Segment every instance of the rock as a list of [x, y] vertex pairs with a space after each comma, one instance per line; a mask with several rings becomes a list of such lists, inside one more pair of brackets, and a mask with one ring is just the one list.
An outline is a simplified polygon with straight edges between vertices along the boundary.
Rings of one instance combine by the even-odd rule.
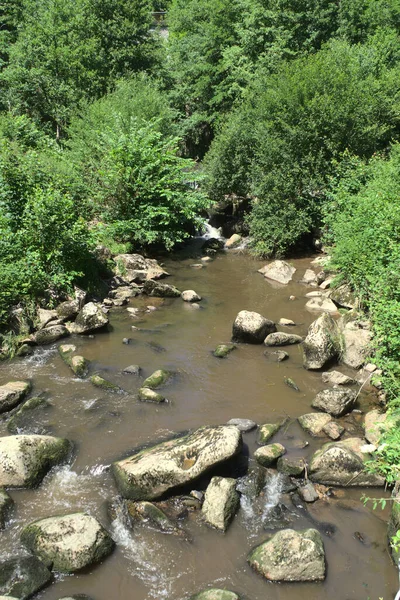
[[255, 312], [253, 312], [244, 310], [239, 312], [233, 324], [232, 335], [232, 342], [241, 342], [259, 344], [263, 343], [264, 340], [268, 334], [276, 331], [276, 327], [274, 323]]
[[278, 432], [284, 422], [282, 419], [280, 422], [273, 424], [264, 424], [259, 427], [259, 437], [258, 444], [264, 444]]
[[226, 249], [230, 249], [235, 247], [239, 245], [241, 243], [242, 239], [241, 235], [237, 234], [233, 234], [225, 243], [225, 247]]
[[325, 293], [321, 291], [315, 290], [305, 294], [305, 297], [308, 298], [317, 298], [326, 297], [326, 293]]
[[219, 238], [210, 238], [206, 240], [205, 241], [202, 246], [202, 251], [205, 253], [213, 255], [214, 254], [224, 249], [224, 247], [225, 243], [223, 239]]
[[152, 259], [147, 259], [138, 254], [120, 254], [115, 257], [114, 260], [116, 264], [116, 273], [129, 283], [136, 281], [140, 283], [145, 280], [156, 279], [160, 279], [168, 276], [169, 274], [160, 266], [156, 260]]
[[277, 282], [282, 284], [286, 284], [291, 281], [296, 270], [293, 266], [286, 262], [281, 260], [276, 260], [271, 263], [258, 270], [258, 272], [263, 274], [265, 278], [270, 279]]
[[317, 530], [313, 529], [297, 532], [291, 529], [285, 529], [274, 534], [272, 538], [258, 546], [250, 552], [247, 560], [253, 568], [267, 579], [273, 581], [322, 581], [325, 577], [325, 554], [321, 535]]
[[365, 467], [365, 462], [371, 459], [371, 455], [367, 452], [363, 452], [364, 448], [364, 442], [359, 438], [349, 438], [342, 441], [327, 443], [313, 455], [310, 464], [309, 474], [312, 481], [326, 485], [351, 486], [379, 486], [384, 485], [384, 478], [379, 475], [367, 471]]
[[28, 549], [53, 570], [58, 572], [71, 573], [98, 562], [108, 555], [114, 549], [114, 542], [107, 532], [95, 518], [83, 513], [76, 513], [67, 515], [50, 517], [33, 522], [23, 529], [21, 535], [21, 541]]
[[12, 381], [0, 387], [0, 413], [6, 412], [10, 410], [21, 402], [29, 392], [31, 389], [31, 383], [24, 381]]
[[139, 376], [141, 372], [141, 367], [138, 365], [130, 365], [122, 370], [123, 375], [124, 374], [128, 374], [136, 376]]
[[215, 427], [204, 427], [181, 437], [167, 441], [152, 447], [140, 451], [129, 457], [113, 464], [112, 469], [119, 491], [124, 497], [136, 500], [151, 500], [157, 498], [167, 491], [188, 483], [196, 479], [212, 467], [233, 457], [241, 450], [242, 442], [241, 434], [237, 427], [223, 425]]
[[351, 385], [356, 383], [356, 380], [336, 370], [322, 373], [322, 381], [327, 384], [330, 384], [335, 386], [340, 385]]
[[301, 280], [301, 283], [304, 283], [308, 285], [317, 285], [317, 276], [315, 272], [311, 269], [307, 269]]
[[351, 411], [354, 407], [357, 397], [357, 393], [353, 390], [345, 388], [344, 389], [336, 388], [324, 390], [318, 393], [312, 402], [312, 407], [323, 411], [335, 417], [339, 417]]
[[202, 257], [201, 260], [204, 263], [209, 263], [213, 261], [212, 257], [208, 256], [204, 256], [206, 257]]
[[48, 471], [54, 466], [65, 462], [71, 453], [72, 447], [71, 442], [65, 439], [41, 435], [14, 435], [16, 436], [0, 437], [0, 486], [9, 487], [34, 487], [39, 484]]
[[365, 416], [365, 421], [364, 425], [365, 429], [365, 437], [369, 443], [379, 446], [382, 435], [386, 432], [389, 427], [389, 421], [386, 413], [381, 413], [377, 410], [373, 410], [368, 412]]
[[70, 300], [63, 302], [59, 305], [58, 305], [56, 309], [57, 317], [63, 321], [71, 320], [75, 319], [79, 311], [80, 307], [78, 300]]
[[280, 318], [278, 322], [278, 325], [283, 326], [295, 326], [295, 322], [292, 320], [284, 318]]
[[327, 414], [315, 413], [308, 413], [297, 418], [302, 428], [310, 434], [315, 436], [320, 434], [325, 426], [329, 423], [332, 419], [331, 415]]
[[57, 311], [55, 310], [48, 310], [40, 308], [39, 307], [37, 314], [38, 325], [38, 329], [41, 329], [45, 327], [49, 322], [54, 320], [58, 318]]
[[181, 291], [175, 287], [171, 285], [152, 280], [147, 280], [143, 288], [143, 292], [149, 296], [160, 297], [164, 298], [167, 297], [177, 297], [181, 296]]
[[154, 390], [146, 387], [141, 387], [138, 392], [139, 400], [143, 402], [149, 402], [162, 403], [166, 401], [166, 398], [162, 395]]
[[254, 457], [257, 462], [261, 465], [265, 467], [269, 467], [274, 463], [282, 456], [286, 453], [286, 449], [282, 444], [278, 443], [274, 443], [269, 445], [263, 446], [257, 449], [254, 453]]
[[337, 306], [329, 298], [323, 297], [316, 297], [308, 300], [306, 304], [306, 308], [311, 311], [318, 311], [330, 313], [337, 313], [338, 311]]
[[324, 278], [324, 279], [320, 285], [320, 288], [324, 290], [325, 290], [331, 287], [332, 281], [333, 283], [334, 277], [332, 276], [330, 277]]
[[89, 302], [79, 312], [72, 329], [74, 333], [82, 334], [89, 333], [104, 327], [110, 322], [103, 310], [101, 304]]
[[200, 269], [204, 268], [204, 265], [200, 263], [195, 263], [190, 265], [191, 268], [199, 270]]
[[391, 503], [391, 511], [389, 520], [387, 534], [388, 532], [388, 540], [390, 548], [393, 561], [398, 567], [400, 558], [397, 550], [393, 546], [391, 542], [394, 535], [395, 536], [400, 529], [400, 501], [399, 486], [397, 482], [393, 491], [392, 494], [393, 501]]
[[323, 368], [330, 361], [337, 357], [339, 353], [339, 334], [337, 326], [335, 322], [331, 316], [325, 313], [310, 325], [307, 336], [302, 345], [303, 355], [303, 364], [305, 368], [311, 370]]
[[370, 354], [371, 350], [370, 346], [372, 338], [372, 334], [370, 331], [362, 329], [351, 329], [346, 326], [342, 333], [344, 341], [344, 351], [342, 357], [342, 362], [346, 365], [355, 369], [359, 369], [363, 364]]
[[11, 595], [20, 600], [26, 600], [35, 594], [47, 585], [50, 581], [52, 577], [50, 572], [42, 562], [34, 557], [15, 557], [0, 563], [0, 594], [5, 594], [8, 600], [12, 600]]
[[172, 372], [168, 371], [162, 369], [157, 370], [151, 375], [143, 382], [143, 387], [152, 389], [156, 389], [160, 387], [166, 383], [172, 378]]
[[239, 506], [239, 495], [236, 489], [236, 480], [231, 478], [213, 477], [210, 482], [207, 488], [202, 509], [202, 514], [205, 521], [210, 525], [224, 532], [227, 528], [234, 516]]
[[305, 485], [301, 486], [298, 488], [298, 492], [300, 496], [305, 502], [310, 503], [314, 502], [319, 499], [319, 496], [314, 486], [311, 482], [307, 482]]
[[114, 392], [116, 393], [121, 392], [121, 388], [115, 384], [105, 379], [97, 374], [93, 374], [89, 379], [92, 384], [93, 385], [106, 391]]
[[16, 355], [18, 357], [25, 357], [33, 354], [33, 350], [31, 346], [29, 344], [25, 343], [18, 348]]
[[202, 298], [193, 290], [186, 290], [182, 292], [181, 297], [183, 301], [191, 303], [201, 301]]
[[237, 482], [236, 489], [250, 502], [256, 499], [260, 494], [263, 489], [266, 482], [265, 471], [261, 466], [255, 465], [255, 468], [251, 469], [246, 475], [238, 479]]
[[277, 468], [279, 472], [289, 476], [298, 477], [302, 476], [305, 470], [306, 462], [304, 458], [300, 457], [295, 457], [281, 456], [278, 460], [277, 464]]
[[134, 518], [149, 522], [151, 526], [161, 532], [175, 535], [182, 536], [183, 532], [160, 508], [147, 501], [131, 502], [133, 501], [126, 501], [129, 515]]
[[131, 338], [126, 338], [126, 337], [122, 339], [122, 343], [126, 345], [129, 345], [130, 344], [132, 340]]
[[190, 600], [240, 600], [240, 597], [236, 593], [226, 590], [214, 588], [210, 588], [192, 596], [191, 596]]
[[130, 300], [128, 299], [135, 297], [141, 293], [141, 289], [137, 284], [132, 284], [128, 286], [121, 286], [109, 292], [109, 298], [126, 303]]
[[344, 284], [339, 287], [331, 291], [330, 295], [330, 299], [336, 304], [340, 307], [351, 309], [358, 308], [358, 301], [355, 294], [351, 289], [349, 285]]
[[5, 528], [6, 521], [9, 514], [10, 510], [13, 505], [13, 500], [9, 495], [4, 489], [0, 488], [0, 530]]
[[296, 344], [300, 343], [304, 340], [301, 336], [294, 334], [290, 334], [282, 332], [276, 332], [270, 334], [266, 337], [264, 341], [265, 345], [270, 346], [280, 346]]
[[345, 430], [342, 426], [337, 423], [333, 421], [329, 421], [322, 429], [322, 430], [330, 439], [334, 440], [338, 440], [344, 432]]
[[66, 363], [77, 377], [83, 378], [87, 376], [89, 368], [89, 361], [82, 356], [78, 355], [72, 355], [76, 350], [76, 346], [69, 344], [63, 344], [58, 347], [59, 354]]
[[42, 329], [38, 331], [34, 334], [33, 339], [36, 344], [41, 345], [51, 344], [61, 338], [69, 336], [69, 332], [65, 325], [59, 324], [60, 325], [49, 326]]
[[299, 393], [300, 389], [292, 378], [284, 377], [284, 383], [289, 387], [295, 391]]
[[286, 351], [280, 350], [277, 351], [265, 351], [264, 354], [267, 358], [271, 358], [277, 362], [284, 362], [282, 361], [289, 359], [289, 355]]
[[227, 425], [233, 425], [237, 427], [241, 432], [247, 432], [252, 430], [256, 428], [257, 424], [253, 421], [249, 419], [247, 419], [233, 418], [227, 422]]
[[213, 355], [218, 358], [224, 358], [237, 347], [236, 345], [232, 343], [227, 343], [229, 344], [219, 344], [215, 350], [214, 349]]
[[50, 406], [49, 402], [45, 398], [39, 397], [32, 397], [25, 402], [13, 415], [7, 422], [7, 428], [9, 432], [13, 434], [26, 433], [34, 434], [43, 433], [43, 427], [41, 424], [41, 417], [43, 417], [43, 413], [47, 411]]

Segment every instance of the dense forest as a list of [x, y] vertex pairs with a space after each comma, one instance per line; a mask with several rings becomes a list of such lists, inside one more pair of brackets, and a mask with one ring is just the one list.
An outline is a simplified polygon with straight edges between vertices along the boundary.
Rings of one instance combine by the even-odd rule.
[[[112, 252], [160, 248], [171, 249], [199, 228], [211, 203], [231, 196], [246, 199], [250, 206], [245, 225], [253, 254], [266, 257], [287, 255], [306, 242], [315, 231], [321, 232], [339, 281], [346, 280], [361, 297], [374, 325], [378, 364], [384, 369], [385, 383], [393, 408], [400, 404], [400, 194], [400, 4], [395, 0], [176, 0], [159, 3], [146, 0], [3, 0], [0, 6], [0, 320], [4, 332], [9, 329], [10, 308], [22, 304], [28, 312], [36, 305], [51, 305], [76, 282], [94, 290], [106, 267], [98, 251], [106, 245]], [[381, 451], [383, 463], [389, 471], [397, 459], [391, 445]]]

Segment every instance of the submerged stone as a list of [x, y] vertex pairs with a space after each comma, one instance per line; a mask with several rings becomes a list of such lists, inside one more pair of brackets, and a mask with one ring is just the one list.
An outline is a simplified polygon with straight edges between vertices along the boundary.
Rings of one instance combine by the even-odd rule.
[[290, 334], [283, 332], [276, 332], [268, 335], [264, 340], [264, 344], [268, 346], [280, 346], [291, 345], [300, 343], [304, 340], [301, 336], [294, 334]]
[[10, 433], [17, 434], [22, 432], [27, 433], [42, 433], [43, 427], [41, 424], [41, 416], [43, 416], [44, 412], [47, 412], [51, 405], [45, 398], [39, 397], [32, 397], [25, 402], [9, 420], [7, 423], [7, 428]]
[[151, 389], [146, 387], [141, 387], [138, 392], [139, 400], [143, 402], [149, 402], [162, 403], [166, 401], [166, 398], [162, 395], [154, 390]]
[[258, 444], [264, 444], [277, 433], [284, 423], [284, 419], [279, 422], [274, 424], [264, 424], [259, 427], [259, 437]]
[[94, 386], [102, 389], [106, 391], [117, 392], [121, 392], [121, 388], [118, 386], [96, 374], [95, 374], [90, 377], [90, 381]]
[[166, 370], [161, 369], [157, 370], [151, 375], [143, 382], [143, 388], [156, 389], [160, 387], [166, 383], [172, 377], [172, 373]]
[[238, 347], [235, 344], [231, 343], [227, 344], [219, 344], [216, 348], [213, 353], [214, 356], [218, 358], [224, 358], [230, 353]]
[[26, 600], [35, 594], [47, 585], [50, 581], [52, 577], [50, 572], [42, 562], [34, 557], [15, 557], [0, 563], [0, 594], [6, 595], [7, 600], [12, 600], [11, 596], [22, 600]]
[[133, 518], [148, 522], [156, 529], [161, 532], [179, 536], [183, 536], [184, 532], [158, 507], [152, 503], [147, 501], [131, 502], [133, 501], [126, 501], [129, 515]]

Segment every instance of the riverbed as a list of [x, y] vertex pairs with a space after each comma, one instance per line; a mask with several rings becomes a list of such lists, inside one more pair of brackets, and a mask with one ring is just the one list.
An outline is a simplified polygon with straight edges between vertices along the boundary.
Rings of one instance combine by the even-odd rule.
[[[257, 510], [244, 503], [225, 535], [206, 526], [195, 512], [182, 522], [188, 540], [162, 534], [142, 525], [130, 530], [121, 519], [110, 521], [107, 507], [118, 496], [108, 465], [140, 446], [153, 444], [179, 432], [205, 425], [222, 424], [235, 417], [252, 419], [259, 424], [290, 418], [274, 439], [284, 444], [289, 455], [307, 457], [328, 438], [315, 440], [303, 431], [295, 420], [299, 415], [310, 412], [312, 398], [325, 387], [319, 373], [304, 370], [300, 346], [286, 347], [290, 359], [278, 364], [264, 355], [263, 345], [241, 345], [225, 359], [216, 359], [211, 352], [220, 343], [230, 341], [232, 324], [239, 310], [253, 310], [276, 322], [283, 316], [297, 323], [290, 331], [305, 336], [309, 325], [319, 314], [305, 310], [305, 294], [312, 289], [298, 282], [310, 264], [311, 257], [289, 261], [297, 268], [293, 283], [283, 286], [267, 282], [257, 271], [265, 263], [235, 251], [220, 254], [202, 269], [191, 268], [198, 258], [171, 257], [163, 261], [171, 276], [168, 280], [182, 290], [193, 289], [202, 296], [199, 309], [179, 299], [132, 298], [129, 306], [148, 310], [134, 319], [124, 307], [111, 309], [109, 330], [90, 337], [73, 337], [79, 353], [91, 361], [91, 369], [121, 387], [125, 393], [117, 394], [95, 389], [88, 380], [76, 379], [57, 353], [57, 345], [36, 349], [33, 356], [0, 365], [0, 385], [12, 379], [32, 379], [35, 394], [42, 391], [51, 403], [32, 433], [48, 433], [73, 440], [76, 449], [73, 464], [52, 470], [38, 489], [10, 491], [17, 507], [6, 530], [0, 533], [2, 558], [24, 552], [18, 540], [21, 527], [38, 518], [84, 510], [97, 517], [112, 535], [117, 544], [115, 552], [101, 564], [75, 576], [57, 576], [54, 583], [36, 596], [44, 600], [53, 600], [74, 594], [88, 594], [95, 600], [182, 600], [210, 585], [235, 591], [245, 600], [373, 600], [394, 598], [399, 582], [387, 549], [387, 514], [361, 502], [362, 489], [338, 490], [334, 495], [307, 507], [308, 512], [293, 509], [293, 529], [304, 529], [320, 522], [328, 566], [325, 583], [289, 584], [268, 583], [250, 569], [245, 558], [250, 549], [267, 538], [262, 516], [279, 501], [279, 486], [267, 486]], [[163, 405], [139, 403], [135, 395], [143, 379], [121, 373], [130, 364], [140, 364], [144, 378], [160, 367], [177, 373], [164, 392], [169, 402]], [[251, 467], [257, 443], [257, 431], [244, 433], [246, 464]], [[356, 413], [347, 418], [349, 434], [360, 431], [361, 415]], [[368, 392], [360, 394], [360, 410], [366, 411], [375, 398]], [[296, 391], [285, 384], [284, 377], [293, 379], [301, 391]], [[368, 497], [389, 495], [381, 490], [367, 489]], [[0, 425], [0, 435], [8, 435], [4, 418]], [[130, 338], [130, 344], [123, 344], [123, 338]], [[145, 309], [151, 304], [156, 310]]]

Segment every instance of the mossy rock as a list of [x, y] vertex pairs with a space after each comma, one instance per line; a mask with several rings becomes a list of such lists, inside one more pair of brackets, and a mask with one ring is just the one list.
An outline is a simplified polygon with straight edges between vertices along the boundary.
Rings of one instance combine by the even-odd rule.
[[169, 381], [173, 374], [169, 371], [160, 369], [157, 370], [151, 375], [143, 382], [143, 388], [156, 389], [160, 387]]
[[195, 595], [191, 596], [190, 600], [240, 600], [240, 597], [236, 593], [226, 590], [214, 588], [210, 588], [212, 589], [205, 590]]
[[265, 467], [269, 467], [281, 457], [286, 451], [285, 447], [279, 443], [275, 443], [258, 448], [254, 453], [254, 457], [259, 464]]
[[259, 426], [259, 431], [258, 444], [264, 444], [267, 442], [277, 433], [284, 423], [284, 419], [279, 422], [274, 424], [268, 423]]
[[7, 428], [10, 433], [17, 434], [22, 432], [27, 433], [42, 433], [42, 426], [37, 424], [40, 423], [40, 416], [43, 415], [45, 411], [48, 411], [51, 405], [45, 398], [38, 396], [40, 397], [33, 397], [27, 400], [12, 416], [7, 423]]
[[4, 489], [0, 488], [0, 530], [5, 528], [6, 521], [13, 505], [14, 504], [12, 499], [9, 495]]
[[282, 456], [278, 459], [277, 466], [279, 472], [291, 476], [298, 477], [302, 475], [305, 470], [306, 462], [304, 458], [300, 457], [290, 457]]
[[213, 355], [218, 358], [224, 358], [234, 350], [237, 348], [236, 344], [230, 343], [228, 344], [219, 344], [215, 350], [214, 349]]
[[143, 387], [139, 389], [138, 394], [140, 401], [145, 402], [162, 403], [166, 401], [166, 398], [162, 395], [154, 390], [153, 390], [149, 388]]
[[121, 392], [121, 388], [115, 384], [103, 378], [99, 375], [95, 374], [90, 377], [90, 381], [94, 386], [104, 390], [107, 391], [115, 392], [116, 393]]
[[136, 502], [128, 501], [126, 503], [129, 515], [134, 519], [144, 522], [149, 522], [151, 526], [161, 532], [179, 536], [183, 536], [183, 531], [158, 507], [152, 503], [147, 501]]
[[35, 594], [49, 583], [52, 577], [50, 572], [42, 562], [35, 557], [15, 557], [0, 563], [0, 594], [6, 595], [7, 597], [12, 596], [21, 600], [26, 600]]
[[60, 355], [64, 361], [71, 369], [77, 377], [83, 378], [87, 376], [89, 368], [89, 361], [82, 356], [78, 355], [73, 355], [76, 350], [76, 346], [72, 344], [61, 344], [58, 349]]

